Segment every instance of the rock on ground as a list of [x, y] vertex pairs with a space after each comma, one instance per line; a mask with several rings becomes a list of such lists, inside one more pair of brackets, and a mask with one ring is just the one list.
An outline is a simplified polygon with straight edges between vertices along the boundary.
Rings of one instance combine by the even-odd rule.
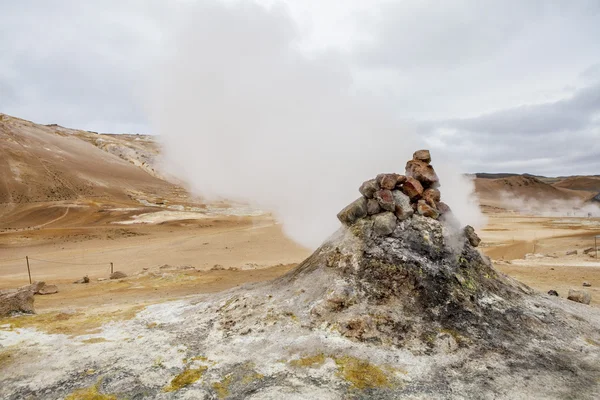
[[0, 294], [0, 317], [8, 317], [15, 313], [34, 313], [34, 291], [26, 289], [25, 290], [21, 290], [11, 293]]
[[127, 276], [128, 275], [121, 271], [115, 271], [110, 275], [110, 279], [121, 279], [127, 277]]
[[42, 286], [37, 293], [37, 294], [41, 295], [45, 295], [54, 294], [58, 292], [58, 287], [55, 285], [49, 285], [45, 284], [47, 285]]
[[373, 228], [376, 234], [383, 236], [386, 236], [392, 233], [395, 229], [397, 224], [397, 220], [395, 215], [391, 212], [386, 212], [375, 215], [373, 218]]
[[589, 305], [591, 301], [591, 295], [589, 292], [582, 290], [578, 290], [570, 289], [568, 293], [568, 295], [567, 299], [573, 301], [584, 304]]

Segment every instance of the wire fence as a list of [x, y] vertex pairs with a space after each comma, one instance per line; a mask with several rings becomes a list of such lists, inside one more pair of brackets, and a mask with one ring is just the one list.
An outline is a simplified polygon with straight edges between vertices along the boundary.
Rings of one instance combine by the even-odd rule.
[[[35, 280], [36, 272], [43, 276], [48, 276], [48, 270], [40, 271], [35, 268], [40, 266], [40, 264], [64, 265], [78, 267], [96, 267], [78, 271], [82, 274], [79, 276], [100, 275], [106, 275], [114, 273], [114, 263], [110, 261], [90, 263], [88, 262], [75, 262], [72, 258], [68, 261], [55, 259], [51, 260], [34, 257], [24, 256], [25, 257], [6, 258], [0, 259], [0, 263], [6, 266], [10, 266], [23, 265], [24, 281], [28, 279], [30, 284]], [[75, 276], [77, 272], [73, 271], [73, 275]], [[105, 268], [99, 268], [103, 266]]]

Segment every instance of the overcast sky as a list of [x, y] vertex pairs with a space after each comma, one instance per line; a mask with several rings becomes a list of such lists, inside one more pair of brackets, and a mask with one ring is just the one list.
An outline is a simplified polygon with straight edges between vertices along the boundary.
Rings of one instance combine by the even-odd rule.
[[[308, 55], [331, 51], [351, 69], [356, 89], [382, 100], [406, 126], [417, 131], [426, 146], [462, 158], [466, 171], [525, 172], [549, 175], [600, 174], [600, 1], [404, 1], [314, 0], [292, 1], [260, 0], [267, 7], [275, 7], [298, 46]], [[18, 1], [0, 0], [0, 112], [40, 122], [104, 132], [160, 133], [152, 126], [146, 99], [160, 66], [177, 48], [172, 39], [182, 24], [190, 22], [190, 12], [200, 0], [108, 0], [96, 1], [42, 0]], [[234, 8], [245, 2], [228, 1]]]

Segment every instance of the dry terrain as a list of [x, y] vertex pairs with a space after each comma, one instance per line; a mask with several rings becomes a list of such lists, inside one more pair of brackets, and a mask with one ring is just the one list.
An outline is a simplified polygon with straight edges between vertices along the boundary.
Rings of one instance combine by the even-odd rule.
[[[0, 114], [0, 289], [14, 288], [29, 283], [25, 258], [29, 255], [32, 278], [58, 284], [59, 294], [36, 298], [37, 310], [113, 305], [158, 301], [201, 292], [211, 292], [251, 281], [270, 279], [285, 272], [308, 255], [309, 251], [286, 238], [277, 222], [267, 214], [248, 206], [223, 202], [208, 204], [192, 196], [181, 186], [166, 180], [159, 163], [159, 148], [153, 138], [142, 135], [109, 135], [64, 128], [56, 125], [46, 126]], [[474, 181], [489, 223], [479, 232], [483, 240], [482, 250], [494, 260], [500, 270], [541, 291], [556, 290], [563, 297], [571, 287], [579, 289], [584, 281], [591, 282], [592, 304], [599, 305], [600, 262], [581, 251], [593, 246], [593, 236], [600, 233], [600, 219], [572, 216], [561, 210], [554, 216], [524, 215], [502, 203], [501, 192], [517, 198], [551, 201], [586, 201], [600, 190], [599, 176], [550, 178], [504, 174], [483, 174]], [[111, 262], [115, 269], [132, 276], [119, 282], [101, 280], [109, 276]], [[85, 275], [92, 279], [89, 285], [71, 284]], [[147, 271], [160, 271], [180, 278], [167, 279]], [[578, 249], [578, 256], [565, 254]]]

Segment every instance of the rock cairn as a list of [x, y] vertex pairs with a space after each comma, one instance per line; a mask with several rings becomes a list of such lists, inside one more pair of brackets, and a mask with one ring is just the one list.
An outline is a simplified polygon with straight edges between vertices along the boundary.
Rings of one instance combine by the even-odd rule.
[[413, 155], [413, 159], [407, 162], [404, 176], [393, 172], [380, 174], [375, 178], [364, 182], [359, 189], [362, 196], [340, 211], [337, 216], [344, 225], [350, 226], [360, 219], [369, 217], [373, 220], [375, 232], [381, 235], [390, 235], [396, 227], [398, 222], [409, 218], [416, 214], [435, 219], [451, 212], [450, 207], [441, 200], [439, 179], [431, 163], [431, 158], [429, 150], [418, 150]]

